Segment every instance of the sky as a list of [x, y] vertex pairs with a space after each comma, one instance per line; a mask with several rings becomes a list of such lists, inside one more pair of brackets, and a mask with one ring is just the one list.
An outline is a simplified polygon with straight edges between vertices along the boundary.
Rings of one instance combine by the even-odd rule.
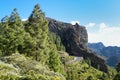
[[19, 14], [23, 20], [27, 19], [31, 13], [35, 4], [39, 3], [42, 10], [42, 11], [46, 13], [44, 14], [48, 17], [50, 17], [55, 19], [61, 21], [73, 24], [77, 22], [78, 23], [81, 25], [83, 25], [86, 27], [88, 34], [88, 41], [91, 43], [98, 42], [102, 42], [106, 45], [104, 46], [120, 46], [120, 9], [120, 0], [1, 0], [0, 3], [0, 19], [7, 15], [9, 16], [14, 8], [18, 8], [17, 9], [19, 13]]

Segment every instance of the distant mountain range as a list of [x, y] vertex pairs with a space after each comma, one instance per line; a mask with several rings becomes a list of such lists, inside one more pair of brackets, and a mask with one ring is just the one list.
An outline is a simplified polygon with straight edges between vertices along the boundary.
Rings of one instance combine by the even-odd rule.
[[115, 67], [115, 66], [119, 61], [120, 63], [120, 47], [114, 46], [106, 46], [108, 47], [104, 46], [105, 45], [101, 42], [97, 42], [99, 43], [88, 43], [88, 47], [98, 54], [99, 55], [100, 55], [106, 58], [106, 63], [110, 66]]

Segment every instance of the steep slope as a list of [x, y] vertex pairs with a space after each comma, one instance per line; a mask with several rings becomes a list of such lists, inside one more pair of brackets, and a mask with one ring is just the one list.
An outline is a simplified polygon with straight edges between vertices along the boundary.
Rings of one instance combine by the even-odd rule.
[[77, 24], [75, 25], [71, 25], [70, 23], [66, 23], [54, 20], [55, 19], [47, 18], [49, 22], [49, 30], [60, 36], [62, 42], [65, 47], [67, 52], [71, 55], [82, 57], [84, 57], [84, 59], [90, 59], [91, 61], [91, 65], [96, 68], [100, 67], [99, 68], [99, 69], [105, 72], [108, 72], [107, 66], [105, 65], [105, 61], [101, 58], [94, 54], [96, 54], [96, 53], [89, 49], [88, 46], [88, 37], [86, 29], [84, 26], [81, 26]]

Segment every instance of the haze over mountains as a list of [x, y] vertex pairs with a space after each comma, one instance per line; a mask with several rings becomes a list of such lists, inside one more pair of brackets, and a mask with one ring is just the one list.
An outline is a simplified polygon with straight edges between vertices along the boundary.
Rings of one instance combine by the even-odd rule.
[[101, 42], [97, 42], [99, 43], [89, 43], [88, 46], [90, 48], [97, 53], [97, 54], [102, 56], [106, 58], [106, 63], [110, 66], [115, 67], [115, 66], [119, 61], [120, 63], [120, 47], [116, 46], [106, 46]]

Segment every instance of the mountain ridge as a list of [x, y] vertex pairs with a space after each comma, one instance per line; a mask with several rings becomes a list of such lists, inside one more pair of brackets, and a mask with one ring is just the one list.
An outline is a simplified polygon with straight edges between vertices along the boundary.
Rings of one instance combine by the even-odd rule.
[[90, 48], [97, 53], [99, 54], [97, 55], [101, 55], [105, 57], [106, 57], [106, 63], [110, 66], [115, 67], [118, 62], [119, 64], [120, 60], [120, 56], [119, 58], [120, 54], [120, 47], [116, 46], [101, 46], [103, 47], [99, 46], [99, 43], [102, 43], [100, 44], [105, 45], [101, 42], [99, 42], [97, 43], [89, 43], [89, 48]]

